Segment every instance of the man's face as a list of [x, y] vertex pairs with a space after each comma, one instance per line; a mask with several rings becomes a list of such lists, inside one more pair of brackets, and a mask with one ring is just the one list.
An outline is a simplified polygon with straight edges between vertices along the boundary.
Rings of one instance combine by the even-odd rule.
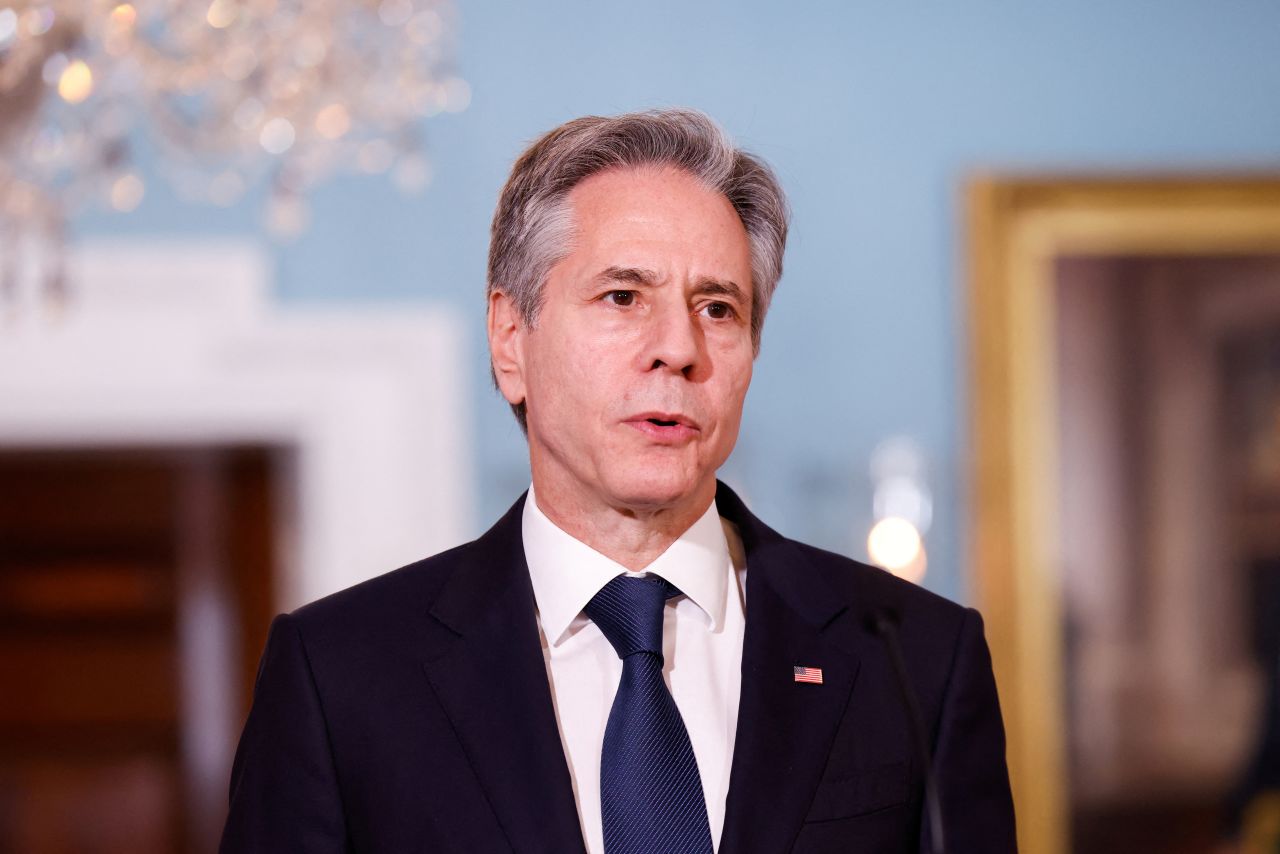
[[568, 507], [607, 506], [644, 512], [690, 504], [702, 507], [715, 493], [715, 473], [735, 445], [754, 356], [750, 330], [752, 303], [750, 252], [746, 232], [730, 201], [671, 167], [602, 172], [580, 183], [568, 196], [576, 226], [571, 253], [550, 270], [537, 323], [531, 330], [519, 323], [504, 295], [491, 301], [490, 338], [499, 385], [510, 403], [526, 402], [531, 464], [538, 491]]

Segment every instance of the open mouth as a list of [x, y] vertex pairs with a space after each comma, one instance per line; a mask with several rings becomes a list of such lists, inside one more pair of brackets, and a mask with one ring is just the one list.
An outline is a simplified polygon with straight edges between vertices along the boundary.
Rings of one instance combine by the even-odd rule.
[[673, 445], [680, 445], [692, 440], [699, 435], [700, 429], [697, 423], [678, 413], [660, 412], [652, 415], [638, 414], [628, 423], [652, 440], [662, 444]]

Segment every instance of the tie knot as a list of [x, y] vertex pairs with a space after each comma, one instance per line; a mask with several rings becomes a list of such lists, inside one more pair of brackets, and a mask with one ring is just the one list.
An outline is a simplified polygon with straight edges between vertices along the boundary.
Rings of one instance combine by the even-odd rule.
[[637, 652], [648, 652], [662, 657], [663, 611], [667, 599], [680, 593], [672, 584], [657, 576], [639, 577], [617, 576], [605, 585], [587, 604], [585, 611], [611, 644], [620, 658], [624, 659]]

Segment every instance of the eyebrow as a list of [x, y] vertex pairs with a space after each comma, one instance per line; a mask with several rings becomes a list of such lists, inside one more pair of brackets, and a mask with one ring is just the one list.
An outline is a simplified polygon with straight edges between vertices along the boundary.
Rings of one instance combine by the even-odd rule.
[[[649, 287], [655, 286], [661, 277], [654, 271], [642, 268], [610, 266], [594, 277], [594, 281], [601, 284], [618, 282]], [[694, 290], [698, 293], [730, 297], [745, 304], [745, 291], [733, 281], [705, 277], [697, 281]]]
[[709, 278], [705, 278], [698, 281], [696, 290], [700, 293], [730, 297], [745, 304], [746, 300], [744, 291], [735, 282], [727, 280], [723, 281]]
[[593, 281], [600, 283], [607, 283], [620, 282], [653, 287], [657, 284], [659, 277], [655, 271], [639, 268], [610, 266], [594, 277]]

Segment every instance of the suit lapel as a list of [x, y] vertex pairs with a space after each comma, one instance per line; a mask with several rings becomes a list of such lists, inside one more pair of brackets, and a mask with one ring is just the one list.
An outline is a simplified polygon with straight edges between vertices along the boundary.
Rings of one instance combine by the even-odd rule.
[[[742, 686], [721, 854], [790, 851], [811, 803], [858, 674], [859, 662], [850, 641], [852, 620], [843, 597], [839, 597], [796, 546], [757, 521], [734, 494], [722, 485], [716, 499], [720, 513], [736, 523], [743, 537], [747, 563], [746, 625], [742, 664]], [[822, 685], [797, 683], [792, 675], [795, 665], [822, 669]]]
[[568, 852], [584, 850], [580, 825], [540, 647], [532, 589], [524, 557], [521, 533], [522, 498], [487, 534], [473, 544], [431, 608], [431, 616], [452, 632], [430, 652], [424, 667], [432, 687], [451, 722], [495, 814], [513, 850], [521, 852]]
[[[717, 494], [719, 512], [739, 525], [747, 555], [747, 613], [738, 722], [720, 854], [790, 850], [808, 810], [858, 674], [854, 620], [845, 603], [795, 545], [756, 520], [723, 484]], [[423, 667], [431, 686], [449, 718], [512, 849], [519, 852], [583, 852], [585, 847], [539, 642], [534, 603], [521, 539], [522, 498], [492, 529], [472, 545], [430, 609], [431, 617], [446, 629], [430, 647]], [[822, 685], [795, 683], [793, 666], [822, 668]]]

